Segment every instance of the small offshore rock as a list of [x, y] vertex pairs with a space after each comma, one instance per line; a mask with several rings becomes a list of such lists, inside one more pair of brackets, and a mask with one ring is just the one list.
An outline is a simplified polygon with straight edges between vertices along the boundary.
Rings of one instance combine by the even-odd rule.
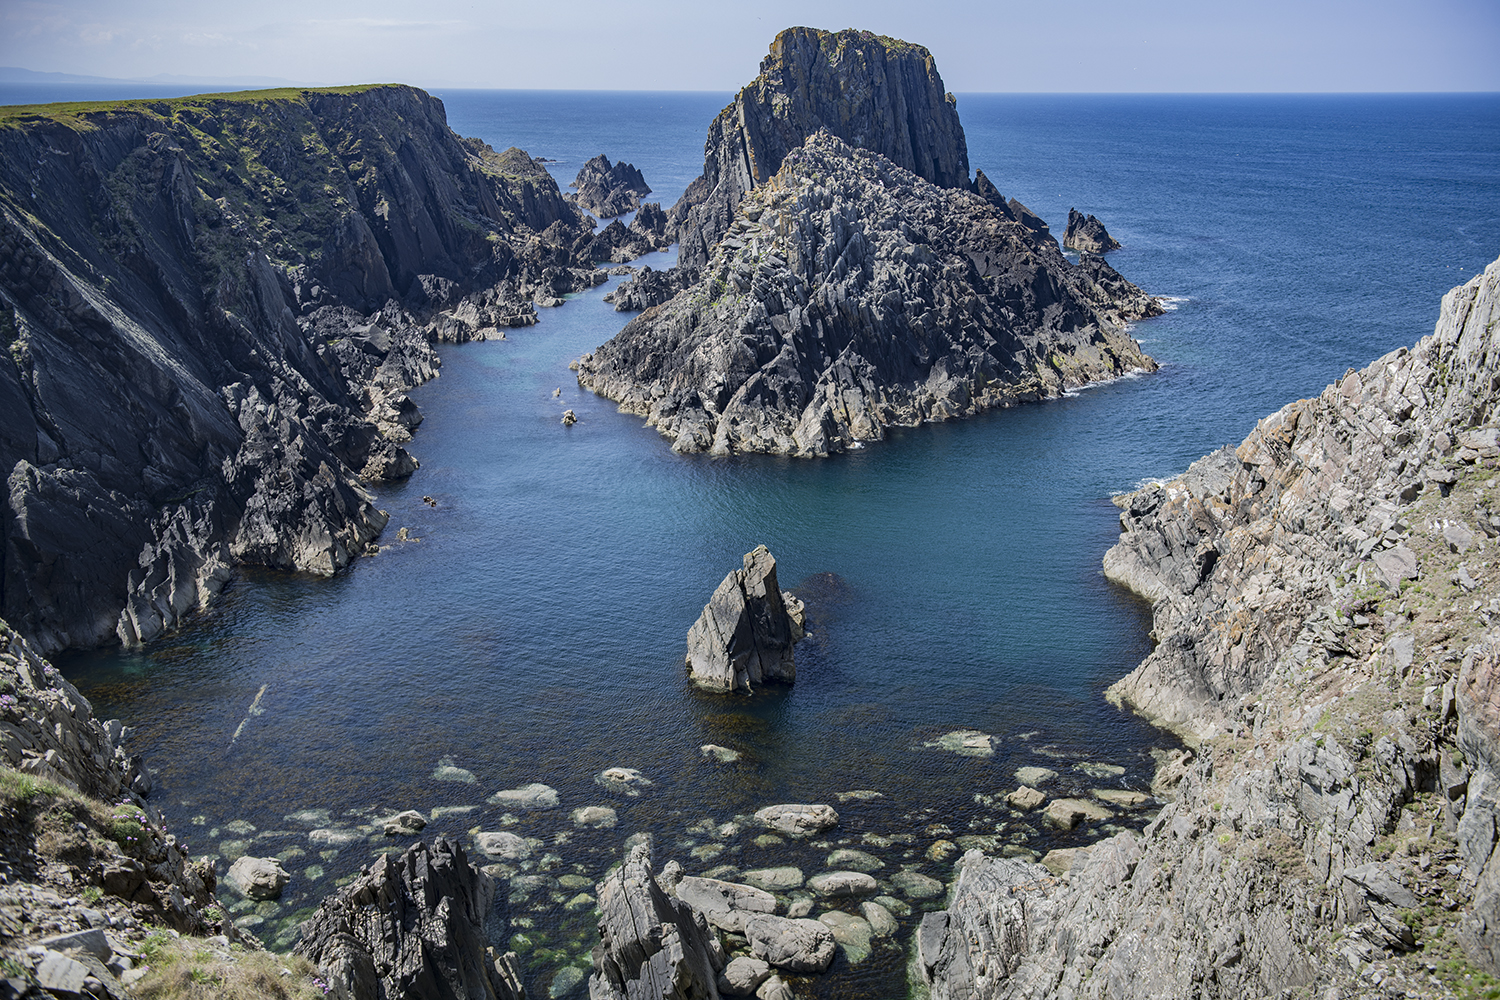
[[798, 868], [789, 866], [754, 870], [742, 873], [740, 877], [746, 884], [771, 892], [780, 892], [801, 887], [804, 881], [803, 872]]
[[438, 763], [432, 774], [432, 778], [439, 781], [465, 783], [475, 783], [477, 779], [471, 771], [455, 765], [452, 757], [443, 757]]
[[895, 917], [887, 907], [876, 901], [865, 900], [861, 904], [861, 911], [870, 928], [872, 937], [886, 937], [893, 936], [899, 931], [899, 925]]
[[794, 683], [796, 675], [793, 646], [801, 636], [777, 580], [775, 559], [763, 544], [743, 556], [742, 568], [730, 572], [722, 581], [687, 634], [686, 664], [692, 684], [717, 692], [752, 691], [767, 682]]
[[944, 891], [944, 885], [937, 880], [918, 872], [903, 870], [894, 874], [890, 882], [903, 894], [912, 899], [926, 899], [940, 896]]
[[384, 824], [384, 833], [388, 836], [416, 834], [423, 830], [428, 823], [419, 811], [413, 810], [406, 810], [387, 819]]
[[1034, 787], [1048, 783], [1060, 777], [1058, 772], [1048, 768], [1036, 766], [1027, 766], [1016, 769], [1014, 776], [1021, 785]]
[[229, 870], [228, 877], [251, 899], [266, 900], [279, 898], [290, 877], [277, 859], [242, 856], [235, 861]]
[[871, 948], [872, 928], [868, 921], [862, 917], [836, 910], [831, 910], [820, 915], [818, 919], [831, 930], [838, 946], [844, 951], [846, 958], [851, 965], [858, 964], [870, 955]]
[[760, 809], [754, 815], [755, 819], [767, 828], [786, 835], [796, 837], [811, 836], [836, 826], [839, 821], [838, 813], [828, 804], [777, 804]]
[[1088, 253], [1100, 254], [1121, 248], [1121, 244], [1110, 235], [1102, 222], [1091, 214], [1085, 215], [1070, 207], [1068, 221], [1063, 242], [1064, 247]]
[[532, 847], [526, 839], [514, 833], [506, 831], [483, 832], [476, 835], [476, 843], [479, 850], [490, 857], [508, 860], [524, 860], [532, 855]]
[[855, 849], [842, 848], [830, 853], [825, 862], [830, 869], [842, 869], [858, 872], [872, 872], [884, 867], [884, 862], [869, 853]]
[[573, 426], [577, 421], [577, 417], [575, 411], [571, 409], [566, 409], [562, 415], [561, 422], [564, 426]]
[[651, 786], [652, 782], [636, 769], [624, 767], [610, 767], [595, 776], [595, 783], [611, 791], [631, 797], [638, 797], [643, 789]]

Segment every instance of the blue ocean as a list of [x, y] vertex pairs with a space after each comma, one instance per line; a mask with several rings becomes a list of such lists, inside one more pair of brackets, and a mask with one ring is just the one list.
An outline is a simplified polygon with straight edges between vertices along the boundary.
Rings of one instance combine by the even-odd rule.
[[[534, 840], [533, 858], [509, 870], [506, 908], [533, 996], [582, 995], [596, 918], [587, 895], [633, 834], [652, 834], [656, 860], [731, 878], [748, 869], [795, 863], [811, 876], [837, 847], [857, 847], [878, 859], [903, 930], [862, 957], [840, 955], [831, 978], [796, 982], [797, 996], [904, 996], [910, 929], [941, 901], [893, 888], [902, 868], [946, 882], [955, 856], [941, 844], [1038, 853], [1145, 823], [1149, 812], [1127, 813], [1067, 834], [1047, 829], [997, 803], [1025, 765], [1058, 771], [1057, 788], [1148, 788], [1157, 753], [1177, 746], [1173, 737], [1106, 703], [1101, 692], [1149, 652], [1150, 607], [1102, 578], [1099, 559], [1119, 533], [1113, 496], [1244, 436], [1259, 418], [1432, 331], [1441, 295], [1500, 255], [1500, 96], [1024, 96], [958, 95], [972, 166], [1051, 223], [1059, 237], [1071, 207], [1099, 216], [1123, 245], [1110, 262], [1170, 308], [1133, 331], [1162, 369], [1045, 403], [907, 431], [830, 461], [676, 456], [654, 431], [579, 388], [567, 364], [607, 340], [630, 318], [601, 301], [615, 278], [498, 341], [442, 348], [442, 376], [413, 393], [427, 418], [410, 448], [423, 466], [406, 485], [382, 489], [377, 502], [392, 514], [384, 551], [331, 581], [247, 572], [196, 622], [138, 652], [73, 655], [61, 664], [103, 715], [124, 719], [158, 775], [157, 802], [197, 853], [279, 855], [295, 878], [280, 903], [236, 902], [238, 920], [273, 945], [289, 946], [308, 907], [391, 843], [369, 824], [402, 808], [436, 815], [428, 830], [470, 842], [472, 832], [507, 829]], [[667, 207], [700, 170], [706, 128], [729, 94], [440, 91], [455, 131], [543, 157], [562, 186], [598, 152], [636, 164]], [[797, 685], [732, 699], [696, 694], [685, 681], [684, 636], [718, 582], [758, 543], [775, 553], [781, 583], [807, 600], [811, 637], [797, 648]], [[768, 842], [746, 817], [772, 802], [830, 802], [842, 821], [819, 842]], [[519, 814], [487, 801], [497, 791], [534, 782], [558, 789], [559, 808]], [[653, 784], [631, 799], [594, 781], [609, 766], [637, 767]], [[955, 754], [940, 738], [963, 729], [993, 737], [990, 756]], [[616, 809], [614, 828], [575, 829], [571, 811], [592, 804]], [[358, 833], [337, 847], [309, 841], [305, 810], [321, 825]], [[729, 765], [702, 756], [710, 742], [743, 754]], [[636, 262], [669, 266], [671, 252]]]

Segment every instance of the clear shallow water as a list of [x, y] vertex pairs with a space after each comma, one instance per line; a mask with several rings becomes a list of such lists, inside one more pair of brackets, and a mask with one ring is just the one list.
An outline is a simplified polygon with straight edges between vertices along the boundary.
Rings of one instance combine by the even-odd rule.
[[[102, 712], [124, 718], [160, 776], [156, 798], [200, 853], [301, 851], [287, 899], [258, 929], [270, 941], [290, 941], [296, 915], [383, 845], [363, 840], [327, 858], [284, 816], [311, 806], [345, 827], [403, 808], [478, 807], [434, 822], [433, 832], [510, 828], [544, 842], [549, 876], [599, 877], [632, 832], [654, 832], [659, 863], [675, 856], [691, 871], [788, 863], [819, 871], [829, 847], [755, 845], [750, 834], [688, 833], [777, 801], [832, 801], [841, 790], [878, 789], [885, 798], [842, 805], [838, 831], [887, 860], [944, 879], [951, 866], [925, 859], [932, 823], [1047, 847], [1084, 838], [1047, 838], [973, 796], [1010, 790], [1017, 765], [1055, 766], [1073, 787], [1148, 783], [1152, 748], [1172, 741], [1102, 701], [1101, 691], [1148, 652], [1149, 609], [1102, 579], [1098, 561], [1119, 530], [1109, 494], [1181, 469], [1214, 446], [1241, 439], [1258, 417], [1431, 330], [1439, 296], [1500, 253], [1500, 98], [1009, 97], [970, 94], [959, 101], [974, 164], [1062, 231], [1070, 204], [1100, 216], [1125, 246], [1111, 262], [1150, 292], [1178, 297], [1175, 310], [1136, 329], [1163, 370], [1049, 403], [911, 431], [829, 462], [675, 457], [656, 433], [579, 389], [566, 364], [623, 325], [595, 288], [503, 341], [443, 348], [443, 376], [414, 393], [427, 418], [411, 448], [423, 466], [408, 484], [382, 491], [391, 548], [332, 581], [248, 574], [200, 622], [139, 652], [77, 655], [62, 665]], [[454, 129], [545, 157], [562, 184], [595, 152], [636, 163], [668, 206], [699, 168], [705, 126], [728, 96], [444, 92]], [[759, 542], [776, 553], [783, 587], [805, 582], [814, 636], [798, 648], [798, 685], [749, 698], [715, 699], [689, 690], [681, 666], [685, 632], [722, 576]], [[586, 963], [594, 917], [565, 903], [578, 890], [554, 883], [515, 895], [532, 990], [544, 995], [561, 965]], [[904, 952], [887, 947], [831, 985], [802, 984], [798, 995], [889, 996], [902, 992]], [[486, 797], [532, 780], [556, 786], [563, 808], [507, 818]], [[956, 728], [977, 728], [1000, 738], [994, 758], [965, 758], [919, 745]], [[610, 765], [636, 766], [656, 783], [638, 800], [609, 795], [592, 776]], [[618, 808], [618, 827], [574, 832], [569, 810], [594, 803]], [[710, 741], [745, 751], [746, 761], [729, 767], [703, 762], [696, 748]], [[474, 785], [433, 780], [434, 766], [445, 757], [477, 776]], [[1069, 769], [1080, 760], [1126, 767], [1107, 783]], [[254, 841], [225, 827], [234, 818], [255, 824]], [[395, 544], [400, 525], [423, 540]]]

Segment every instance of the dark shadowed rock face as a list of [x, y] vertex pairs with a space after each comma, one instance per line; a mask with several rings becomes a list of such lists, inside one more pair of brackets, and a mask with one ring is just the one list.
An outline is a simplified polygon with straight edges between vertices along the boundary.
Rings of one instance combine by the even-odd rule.
[[693, 684], [714, 691], [752, 690], [768, 681], [788, 683], [795, 682], [794, 644], [803, 637], [801, 601], [779, 589], [774, 558], [765, 546], [760, 546], [743, 557], [743, 567], [726, 575], [688, 634], [686, 661]]
[[941, 187], [967, 187], [970, 182], [966, 142], [953, 97], [946, 93], [934, 59], [925, 47], [851, 28], [836, 33], [796, 26], [778, 34], [761, 66], [760, 73], [709, 126], [703, 175], [691, 184], [670, 214], [678, 229], [680, 263], [689, 269], [703, 266], [745, 194], [777, 173], [786, 154], [822, 128], [853, 146], [871, 150]]
[[1121, 248], [1121, 244], [1110, 235], [1102, 222], [1092, 215], [1085, 215], [1070, 207], [1068, 222], [1063, 242], [1064, 247], [1088, 253], [1100, 254]]
[[494, 881], [471, 865], [461, 847], [443, 837], [431, 844], [416, 843], [400, 855], [383, 855], [351, 883], [322, 903], [316, 913], [302, 924], [302, 937], [296, 950], [315, 964], [333, 991], [352, 1000], [386, 1000], [399, 997], [411, 1000], [517, 1000], [524, 995], [515, 954], [498, 955], [486, 945], [486, 924], [498, 932]]
[[641, 198], [651, 192], [640, 171], [624, 161], [612, 164], [603, 153], [585, 163], [571, 186], [577, 189], [576, 201], [579, 205], [600, 218], [612, 218], [635, 210], [641, 203]]
[[589, 227], [541, 166], [516, 149], [500, 153], [448, 130], [441, 102], [411, 87], [377, 88], [126, 103], [77, 112], [42, 112], [0, 119], [0, 332], [10, 349], [0, 365], [0, 472], [7, 478], [0, 520], [0, 612], [45, 650], [151, 638], [213, 595], [238, 563], [331, 574], [365, 551], [386, 522], [362, 483], [403, 478], [416, 467], [403, 448], [420, 418], [404, 390], [432, 376], [437, 361], [427, 341], [472, 339], [497, 326], [533, 321], [532, 298], [551, 299], [595, 280], [568, 248]]
[[785, 157], [776, 176], [747, 194], [695, 286], [635, 318], [614, 339], [580, 361], [579, 382], [673, 437], [676, 451], [766, 452], [819, 457], [886, 436], [886, 428], [944, 419], [1060, 394], [1070, 387], [1154, 366], [1124, 330], [1128, 321], [1160, 312], [1157, 303], [1098, 260], [1081, 267], [1068, 263], [1051, 239], [1041, 240], [1009, 213], [969, 190], [942, 187], [822, 131]]

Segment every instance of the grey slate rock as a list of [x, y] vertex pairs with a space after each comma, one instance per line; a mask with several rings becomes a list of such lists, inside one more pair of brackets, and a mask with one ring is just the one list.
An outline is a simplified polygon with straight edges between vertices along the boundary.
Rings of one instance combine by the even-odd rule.
[[768, 682], [793, 683], [796, 675], [793, 646], [801, 636], [801, 628], [788, 611], [788, 600], [778, 586], [775, 559], [763, 545], [744, 555], [742, 568], [730, 572], [723, 580], [688, 633], [686, 662], [691, 681], [698, 687], [717, 692], [751, 691]]
[[1100, 254], [1121, 248], [1121, 244], [1110, 235], [1102, 222], [1091, 214], [1087, 216], [1070, 207], [1068, 222], [1062, 246], [1083, 252], [1095, 254]]

